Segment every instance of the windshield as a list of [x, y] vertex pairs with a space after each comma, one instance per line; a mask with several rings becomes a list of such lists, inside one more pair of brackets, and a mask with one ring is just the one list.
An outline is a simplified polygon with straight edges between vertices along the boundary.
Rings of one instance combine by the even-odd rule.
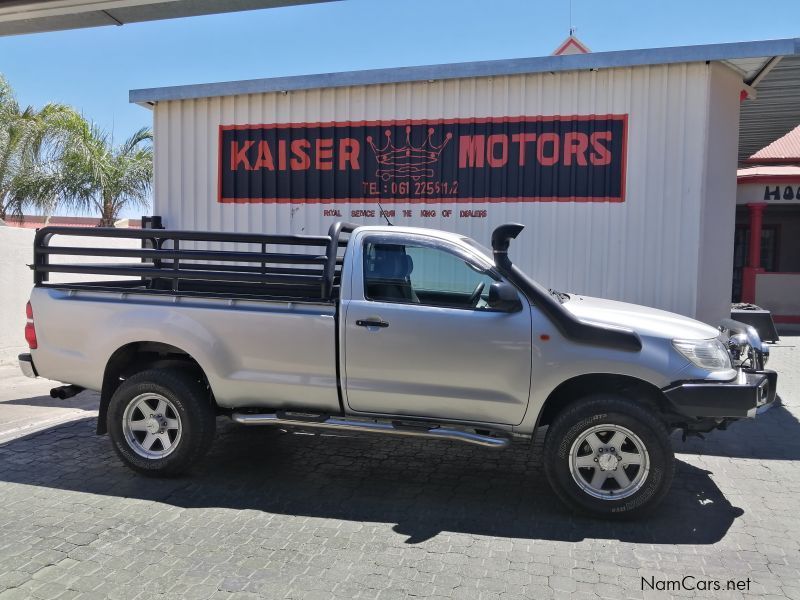
[[493, 252], [489, 249], [468, 237], [461, 237], [460, 239], [474, 250], [485, 257], [490, 263], [494, 264]]
[[[468, 237], [462, 237], [459, 239], [469, 246], [474, 250], [485, 257], [492, 263], [494, 263], [493, 252], [488, 248]], [[571, 296], [569, 294], [552, 289], [548, 289], [549, 292], [558, 302], [562, 304], [570, 300]]]

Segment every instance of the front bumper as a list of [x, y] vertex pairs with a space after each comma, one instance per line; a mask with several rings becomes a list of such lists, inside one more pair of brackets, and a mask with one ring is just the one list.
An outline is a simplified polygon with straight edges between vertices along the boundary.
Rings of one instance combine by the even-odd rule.
[[678, 382], [667, 387], [662, 390], [676, 412], [689, 418], [704, 419], [731, 419], [753, 417], [759, 408], [774, 402], [776, 395], [777, 372], [769, 370], [755, 371], [741, 370], [735, 380], [727, 382], [697, 381]]
[[25, 376], [31, 378], [35, 378], [39, 376], [34, 365], [32, 355], [28, 353], [18, 355], [19, 364], [20, 368]]

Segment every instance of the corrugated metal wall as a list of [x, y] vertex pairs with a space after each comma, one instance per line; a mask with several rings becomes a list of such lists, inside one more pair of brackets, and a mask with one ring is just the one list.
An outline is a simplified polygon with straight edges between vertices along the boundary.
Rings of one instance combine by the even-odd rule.
[[[725, 315], [696, 314], [701, 215], [704, 208], [705, 173], [717, 153], [708, 146], [710, 90], [716, 76], [732, 78], [733, 72], [718, 65], [699, 63], [589, 71], [367, 86], [163, 102], [155, 107], [156, 184], [154, 214], [161, 214], [170, 228], [265, 232], [322, 233], [336, 219], [322, 214], [331, 205], [273, 204], [222, 204], [217, 202], [218, 125], [298, 122], [557, 115], [628, 114], [627, 182], [625, 203], [497, 203], [460, 206], [453, 201], [426, 208], [453, 209], [455, 217], [419, 217], [423, 204], [395, 204], [395, 223], [455, 230], [488, 245], [491, 230], [498, 224], [517, 220], [527, 226], [512, 248], [512, 258], [532, 276], [548, 287], [645, 304], [711, 320]], [[731, 165], [726, 153], [719, 153], [720, 169], [729, 169], [735, 197], [735, 148]], [[460, 218], [458, 208], [486, 209], [486, 218]], [[729, 288], [710, 304], [719, 307], [729, 300]], [[338, 205], [345, 220], [350, 220], [350, 209], [366, 205]], [[402, 208], [414, 209], [414, 218], [402, 218]], [[359, 220], [375, 224], [379, 218]]]

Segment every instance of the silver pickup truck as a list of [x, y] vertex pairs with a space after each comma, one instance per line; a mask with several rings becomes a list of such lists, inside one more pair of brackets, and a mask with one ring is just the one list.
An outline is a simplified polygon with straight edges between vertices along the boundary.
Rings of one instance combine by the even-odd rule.
[[[544, 289], [512, 264], [508, 248], [524, 227], [512, 223], [495, 229], [489, 249], [461, 235], [428, 229], [336, 223], [325, 236], [240, 234], [190, 231], [44, 228], [37, 232], [34, 251], [34, 286], [27, 309], [26, 335], [31, 351], [19, 357], [24, 373], [70, 383], [51, 392], [63, 398], [87, 389], [101, 392], [97, 433], [108, 433], [120, 460], [142, 474], [171, 475], [187, 471], [212, 445], [217, 415], [248, 426], [268, 425], [291, 431], [389, 435], [457, 441], [495, 449], [530, 442], [539, 428], [546, 427], [543, 463], [552, 488], [570, 508], [605, 516], [638, 515], [652, 508], [667, 494], [675, 467], [670, 432], [682, 428], [684, 435], [724, 428], [734, 420], [751, 417], [776, 398], [776, 373], [764, 369], [768, 353], [753, 329], [731, 321], [721, 330], [682, 316], [651, 308]], [[52, 240], [74, 235], [142, 239], [127, 249], [57, 246]], [[103, 280], [51, 283], [50, 273], [97, 275]], [[68, 261], [75, 256], [120, 257], [128, 262], [91, 264]]]

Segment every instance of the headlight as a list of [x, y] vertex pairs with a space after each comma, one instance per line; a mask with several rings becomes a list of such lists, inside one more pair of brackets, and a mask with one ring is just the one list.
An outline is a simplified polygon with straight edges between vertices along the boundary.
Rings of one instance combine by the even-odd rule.
[[724, 344], [717, 339], [699, 340], [677, 340], [673, 340], [673, 345], [676, 349], [679, 352], [695, 365], [701, 368], [713, 371], [731, 369], [731, 364], [730, 355]]

